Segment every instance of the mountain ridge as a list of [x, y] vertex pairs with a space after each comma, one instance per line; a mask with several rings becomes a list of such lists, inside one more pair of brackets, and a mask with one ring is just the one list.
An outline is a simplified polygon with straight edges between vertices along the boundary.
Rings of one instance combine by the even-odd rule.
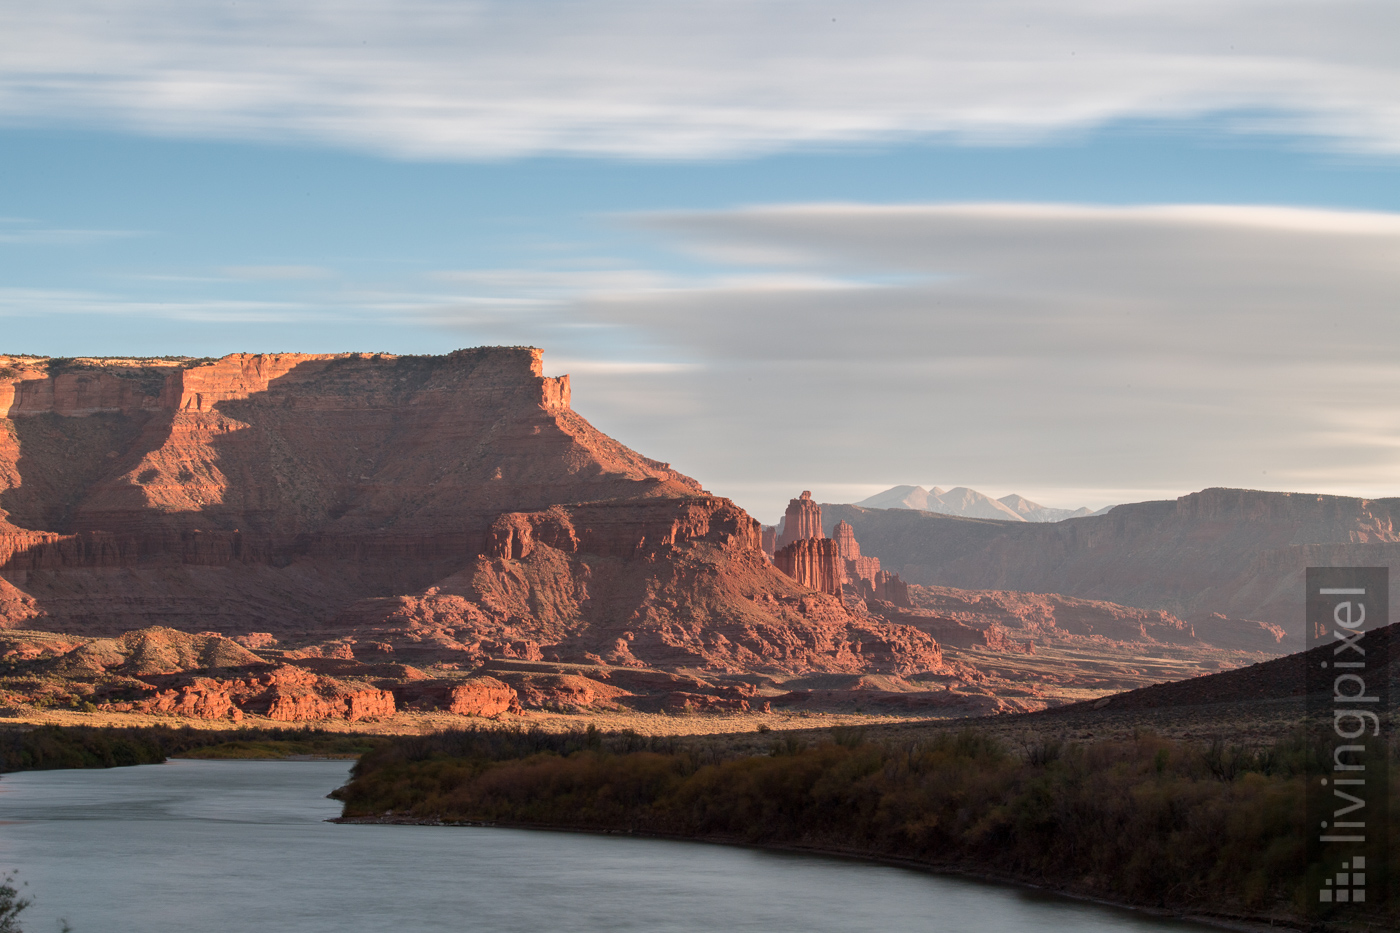
[[1026, 522], [1054, 522], [1106, 512], [1107, 507], [1096, 512], [1087, 508], [1071, 509], [1050, 508], [1031, 501], [1017, 494], [1012, 494], [996, 499], [967, 487], [956, 487], [946, 490], [936, 486], [928, 490], [921, 486], [898, 485], [853, 504], [865, 508], [892, 509], [906, 509], [979, 518]]
[[1386, 565], [1400, 572], [1400, 499], [1365, 500], [1351, 497], [1211, 488], [1177, 498], [1120, 505], [1105, 514], [1051, 523], [1013, 523], [905, 510], [870, 510], [854, 506], [822, 505], [824, 520], [849, 522], [867, 550], [912, 583], [976, 590], [1007, 590], [1059, 594], [1169, 612], [1198, 625], [1209, 625], [1213, 615], [1275, 624], [1289, 633], [1288, 648], [1301, 645], [1303, 573], [1307, 566]]

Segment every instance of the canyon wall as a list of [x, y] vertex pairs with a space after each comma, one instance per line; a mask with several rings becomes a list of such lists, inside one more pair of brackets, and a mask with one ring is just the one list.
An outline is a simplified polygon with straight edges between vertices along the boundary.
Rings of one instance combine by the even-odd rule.
[[845, 578], [844, 570], [835, 541], [828, 539], [805, 538], [793, 542], [779, 549], [774, 556], [774, 564], [781, 571], [803, 585], [824, 593], [840, 596]]
[[[762, 526], [728, 500], [708, 495], [695, 481], [604, 436], [571, 410], [569, 378], [543, 376], [541, 350], [485, 347], [432, 358], [355, 354], [235, 354], [218, 360], [0, 359], [0, 625], [102, 636], [150, 627], [327, 645], [341, 663], [481, 664], [491, 659], [746, 670], [926, 670], [941, 664], [936, 642], [920, 631], [844, 605], [834, 542], [800, 539], [798, 547], [821, 551], [820, 570], [786, 576], [765, 556]], [[248, 681], [231, 694], [233, 705], [282, 690], [312, 713], [340, 700], [281, 673], [277, 681]], [[157, 702], [229, 711], [215, 688], [183, 683]], [[788, 528], [821, 537], [820, 510], [805, 493]]]
[[685, 497], [703, 493], [696, 482], [607, 438], [569, 408], [569, 377], [543, 377], [541, 351], [529, 348], [483, 348], [433, 358], [356, 354], [237, 354], [213, 361], [0, 359], [0, 577], [33, 603], [5, 600], [5, 606], [50, 618], [55, 628], [119, 631], [158, 623], [189, 628], [204, 619], [270, 630], [325, 623], [355, 598], [413, 591], [460, 567], [485, 548], [490, 525], [505, 511], [545, 509], [555, 503]]
[[906, 510], [872, 510], [826, 503], [821, 507], [827, 523], [850, 522], [865, 549], [913, 583], [960, 588], [1055, 593], [1169, 612], [1194, 623], [1204, 638], [1219, 620], [1259, 620], [1289, 633], [1279, 651], [1301, 645], [1303, 574], [1308, 566], [1347, 565], [1388, 566], [1400, 573], [1400, 499], [1367, 500], [1347, 497], [1230, 489], [1208, 489], [1173, 500], [1120, 505], [1106, 514], [1049, 524], [994, 522]]

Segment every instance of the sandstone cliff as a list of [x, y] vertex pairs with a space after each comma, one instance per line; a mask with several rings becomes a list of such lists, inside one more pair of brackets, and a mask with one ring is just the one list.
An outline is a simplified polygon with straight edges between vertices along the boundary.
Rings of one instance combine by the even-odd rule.
[[[435, 651], [456, 651], [467, 661], [500, 658], [669, 668], [706, 668], [727, 672], [877, 669], [918, 670], [938, 668], [942, 661], [935, 642], [916, 630], [844, 607], [837, 587], [814, 588], [779, 571], [762, 555], [759, 524], [727, 500], [713, 496], [557, 507], [539, 512], [502, 514], [491, 528], [487, 550], [466, 568], [414, 596], [364, 600], [348, 609], [339, 624], [394, 643], [396, 654], [412, 653], [416, 645], [433, 644]], [[397, 632], [411, 634], [418, 642], [409, 645]]]
[[540, 350], [490, 347], [437, 357], [279, 354], [230, 356], [216, 361], [0, 360], [0, 508], [0, 607], [14, 624], [22, 614], [46, 618], [45, 628], [115, 632], [157, 623], [196, 628], [287, 630], [325, 623], [355, 598], [413, 591], [462, 566], [485, 548], [488, 530], [501, 512], [542, 509], [557, 503], [697, 495], [699, 484], [599, 433], [569, 408], [569, 377], [543, 377]]
[[804, 491], [800, 497], [790, 501], [784, 525], [784, 535], [778, 538], [779, 549], [771, 555], [775, 566], [805, 586], [838, 596], [848, 593], [859, 600], [888, 602], [898, 607], [911, 607], [907, 584], [895, 573], [883, 571], [878, 558], [863, 555], [852, 526], [847, 521], [838, 521], [829, 540], [823, 534], [821, 507], [811, 500], [810, 492]]
[[774, 563], [777, 568], [801, 584], [824, 593], [840, 596], [845, 578], [845, 572], [835, 541], [828, 539], [805, 538], [794, 541], [778, 550], [774, 556]]
[[[544, 377], [539, 349], [485, 348], [438, 356], [239, 354], [216, 360], [0, 360], [0, 623], [103, 636], [156, 625], [188, 631], [226, 630], [247, 646], [274, 644], [280, 637], [318, 645], [271, 658], [281, 662], [481, 664], [494, 659], [729, 671], [928, 670], [941, 664], [937, 644], [923, 632], [842, 605], [838, 561], [804, 583], [780, 573], [764, 555], [761, 526], [732, 503], [706, 494], [696, 482], [603, 436], [570, 409], [569, 377]], [[151, 709], [220, 715], [236, 707], [305, 717], [381, 715], [384, 697], [350, 695], [279, 669], [251, 674], [217, 689], [208, 682], [171, 684]], [[400, 699], [437, 708], [494, 709], [511, 701], [481, 683], [451, 699], [445, 685], [416, 683]], [[821, 537], [820, 510], [806, 493], [788, 530]]]
[[[948, 587], [1054, 593], [1165, 611], [1192, 623], [1203, 640], [1237, 645], [1251, 625], [1258, 634], [1253, 647], [1280, 652], [1301, 646], [1303, 574], [1307, 566], [1334, 565], [1388, 566], [1400, 573], [1400, 499], [1367, 500], [1347, 497], [1209, 488], [1176, 500], [1122, 505], [1105, 514], [1048, 524], [995, 522], [904, 510], [870, 510], [852, 506], [822, 505], [826, 522], [849, 521], [865, 548], [910, 582]], [[1289, 634], [1281, 643], [1269, 633], [1278, 628]]]
[[798, 498], [791, 499], [787, 508], [781, 532], [776, 536], [775, 549], [781, 549], [796, 541], [815, 538], [819, 539], [825, 537], [822, 526], [820, 506], [812, 500], [810, 491], [803, 491]]

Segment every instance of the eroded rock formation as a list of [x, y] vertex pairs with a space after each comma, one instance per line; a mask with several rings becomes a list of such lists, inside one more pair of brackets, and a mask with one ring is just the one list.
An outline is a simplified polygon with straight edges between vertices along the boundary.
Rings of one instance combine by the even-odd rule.
[[[780, 571], [761, 553], [758, 523], [726, 499], [698, 496], [680, 500], [655, 499], [636, 503], [559, 506], [536, 513], [506, 513], [492, 527], [488, 550], [462, 571], [413, 596], [363, 600], [346, 611], [339, 625], [393, 644], [395, 656], [411, 657], [414, 651], [454, 652], [467, 664], [493, 658], [728, 671], [856, 670], [868, 665], [914, 669], [940, 663], [935, 642], [912, 632], [897, 633], [884, 619], [847, 609], [840, 599], [833, 542], [798, 542], [826, 551], [826, 576], [813, 588]], [[900, 645], [894, 655], [865, 649], [874, 643]]]
[[[213, 718], [254, 714], [282, 721], [379, 718], [402, 708], [490, 716], [524, 708], [746, 709], [752, 699], [737, 682], [701, 683], [695, 670], [722, 678], [751, 672], [874, 671], [909, 673], [941, 669], [941, 651], [927, 633], [842, 601], [843, 563], [808, 492], [795, 501], [785, 529], [793, 539], [786, 574], [766, 556], [763, 528], [730, 501], [706, 494], [694, 481], [603, 436], [569, 408], [569, 377], [543, 377], [540, 350], [490, 347], [439, 356], [240, 354], [217, 360], [0, 360], [0, 625], [74, 632], [74, 644], [46, 643], [33, 660], [54, 683], [24, 700]], [[638, 692], [601, 672], [692, 671], [686, 678]], [[500, 662], [580, 665], [598, 676], [558, 672], [470, 671]]]
[[[858, 560], [861, 556], [860, 546], [856, 538], [852, 526], [843, 520], [836, 525], [831, 538], [836, 544], [838, 554], [843, 561]], [[820, 511], [818, 506], [818, 516]]]
[[842, 593], [842, 585], [845, 579], [845, 573], [836, 542], [830, 539], [804, 538], [793, 542], [779, 549], [774, 556], [774, 563], [777, 568], [804, 586], [839, 597]]
[[907, 589], [896, 574], [882, 572], [879, 558], [863, 556], [853, 528], [849, 523], [842, 521], [837, 524], [833, 534], [842, 561], [843, 583], [851, 585], [857, 595], [865, 599], [874, 598], [890, 601], [903, 606], [909, 605]]
[[780, 550], [794, 542], [807, 539], [820, 539], [825, 537], [821, 520], [821, 508], [811, 497], [811, 491], [803, 491], [798, 498], [792, 499], [787, 507], [781, 532], [776, 536], [775, 549]]
[[544, 510], [557, 503], [695, 496], [698, 483], [603, 436], [569, 408], [569, 377], [543, 377], [540, 350], [489, 347], [430, 358], [372, 355], [238, 354], [215, 361], [47, 360], [0, 358], [0, 608], [8, 625], [30, 619], [43, 627], [108, 634], [158, 624], [234, 631], [294, 631], [325, 623], [357, 598], [413, 592], [458, 569], [485, 549], [489, 528], [502, 512]]
[[[857, 576], [854, 584], [860, 596], [868, 600], [872, 599], [887, 602], [899, 607], [912, 607], [908, 584], [896, 574], [878, 569], [878, 563], [876, 563], [874, 572], [867, 576]], [[863, 560], [876, 560], [871, 557]]]
[[809, 492], [804, 491], [800, 497], [790, 501], [784, 527], [797, 529], [803, 534], [779, 549], [773, 556], [775, 566], [804, 585], [839, 596], [848, 589], [851, 595], [862, 600], [880, 600], [902, 608], [912, 606], [907, 585], [897, 574], [881, 570], [879, 558], [863, 556], [852, 526], [846, 521], [838, 521], [829, 540], [823, 537], [821, 507], [811, 501]]
[[493, 717], [520, 707], [515, 689], [494, 678], [484, 675], [456, 685], [450, 688], [446, 706], [447, 711], [460, 715]]

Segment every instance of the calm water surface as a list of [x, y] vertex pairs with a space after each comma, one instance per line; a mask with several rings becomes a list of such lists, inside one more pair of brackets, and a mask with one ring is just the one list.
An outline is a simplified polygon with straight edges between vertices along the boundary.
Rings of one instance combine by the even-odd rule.
[[79, 933], [213, 933], [256, 930], [319, 933], [443, 931], [684, 931], [815, 931], [819, 933], [1030, 933], [1034, 931], [1182, 931], [1207, 929], [990, 885], [850, 861], [669, 841], [485, 828], [346, 826], [324, 823], [340, 809], [323, 795], [345, 781], [349, 765], [338, 762], [173, 762], [162, 765], [97, 771], [35, 772], [3, 776], [0, 791], [0, 870], [18, 868], [36, 905], [24, 914], [26, 933], [56, 931], [61, 916]]

